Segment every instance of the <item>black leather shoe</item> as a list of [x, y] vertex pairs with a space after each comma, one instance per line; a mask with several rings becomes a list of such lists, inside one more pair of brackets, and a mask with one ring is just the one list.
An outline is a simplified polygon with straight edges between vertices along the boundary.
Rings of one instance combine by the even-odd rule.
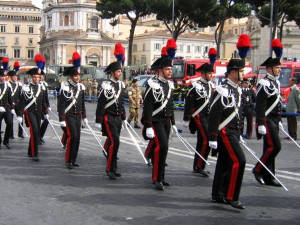
[[169, 164], [165, 163], [165, 167], [169, 166], [167, 165]]
[[281, 187], [281, 185], [277, 180], [273, 179], [269, 180], [271, 181], [266, 182], [266, 185], [274, 186], [279, 187]]
[[167, 181], [162, 181], [163, 186], [171, 186], [170, 183], [166, 182]]
[[9, 138], [11, 139], [15, 139], [14, 136], [10, 136]]
[[121, 177], [121, 174], [117, 172], [114, 172], [114, 175], [117, 177]]
[[107, 172], [107, 176], [108, 176], [110, 180], [116, 180], [116, 177], [114, 173], [112, 172]]
[[231, 201], [227, 200], [230, 205], [234, 208], [241, 209], [245, 209], [245, 206], [239, 201]]
[[22, 134], [20, 135], [18, 135], [18, 137], [23, 139], [24, 137], [24, 135]]
[[140, 129], [142, 128], [138, 125], [134, 125], [134, 128]]
[[159, 190], [163, 191], [164, 190], [164, 186], [163, 186], [162, 182], [160, 182], [156, 181], [154, 184], [156, 189]]
[[204, 177], [209, 177], [209, 172], [202, 169], [196, 168], [194, 168], [193, 172], [195, 173], [199, 173], [200, 174]]
[[79, 164], [75, 163], [72, 163], [72, 166], [75, 167], [80, 167]]
[[10, 147], [9, 143], [2, 143], [7, 147], [5, 148], [10, 149]]
[[38, 162], [39, 160], [40, 159], [36, 156], [34, 156], [33, 155], [32, 160]]
[[263, 179], [262, 175], [258, 173], [253, 170], [252, 172], [253, 172], [255, 178], [258, 182], [259, 183], [262, 185], [266, 184], [265, 183], [265, 181]]
[[71, 163], [66, 163], [66, 167], [69, 169], [73, 169], [73, 167]]
[[42, 144], [46, 143], [45, 142], [43, 138], [40, 138], [40, 143]]
[[211, 201], [215, 203], [217, 203], [228, 204], [228, 203], [223, 196], [217, 195], [213, 195]]
[[151, 159], [147, 159], [147, 166], [151, 167], [152, 166]]

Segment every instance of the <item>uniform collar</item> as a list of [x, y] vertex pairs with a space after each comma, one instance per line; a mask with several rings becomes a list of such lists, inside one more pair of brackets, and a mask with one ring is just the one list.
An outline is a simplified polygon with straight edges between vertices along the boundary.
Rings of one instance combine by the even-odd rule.
[[69, 81], [69, 82], [71, 86], [77, 86], [77, 83], [73, 82], [70, 78]]
[[235, 84], [234, 82], [227, 78], [227, 83], [234, 88], [238, 88], [238, 84]]
[[120, 81], [113, 79], [111, 76], [110, 81], [112, 81], [114, 83], [118, 83]]
[[169, 81], [164, 78], [160, 76], [158, 76], [158, 80], [159, 80], [164, 83], [167, 83]]
[[266, 74], [266, 78], [267, 78], [271, 80], [276, 81], [276, 77], [268, 73]]

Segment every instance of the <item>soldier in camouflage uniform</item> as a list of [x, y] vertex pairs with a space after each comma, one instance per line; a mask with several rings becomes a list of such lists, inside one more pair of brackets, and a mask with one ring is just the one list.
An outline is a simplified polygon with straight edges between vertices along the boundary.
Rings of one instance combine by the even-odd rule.
[[128, 93], [130, 105], [129, 109], [130, 113], [130, 114], [127, 121], [129, 122], [127, 123], [131, 123], [132, 119], [134, 119], [135, 123], [134, 127], [136, 128], [140, 128], [140, 126], [138, 124], [139, 115], [140, 111], [140, 104], [142, 103], [142, 99], [141, 90], [138, 86], [138, 80], [136, 79], [134, 79]]

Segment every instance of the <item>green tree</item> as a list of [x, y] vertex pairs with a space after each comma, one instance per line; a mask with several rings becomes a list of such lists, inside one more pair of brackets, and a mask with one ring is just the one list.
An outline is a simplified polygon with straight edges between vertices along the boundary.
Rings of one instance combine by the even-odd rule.
[[174, 0], [174, 27], [173, 24], [172, 12], [173, 10], [173, 0], [153, 0], [153, 13], [157, 14], [157, 19], [163, 21], [166, 27], [170, 32], [175, 40], [183, 33], [188, 29], [192, 29], [198, 26], [199, 20], [201, 20], [201, 25], [204, 26], [208, 26], [210, 21], [205, 21], [200, 18], [208, 13], [211, 9], [215, 7], [217, 0], [188, 0], [190, 1], [182, 0]]
[[[282, 40], [283, 32], [284, 25], [288, 22], [294, 20], [297, 22], [298, 26], [300, 25], [300, 11], [299, 13], [300, 5], [300, 1], [298, 0], [274, 0], [273, 15], [273, 25], [272, 29], [273, 39], [274, 39], [277, 32], [277, 29], [279, 29], [279, 39]], [[271, 24], [270, 23], [270, 16], [271, 18], [270, 11], [271, 11], [270, 6], [270, 0], [252, 0], [254, 1], [250, 1], [255, 11], [258, 18], [263, 26]]]
[[118, 15], [125, 14], [130, 21], [131, 22], [131, 26], [129, 35], [128, 58], [128, 65], [131, 65], [132, 59], [132, 49], [135, 30], [138, 21], [140, 17], [142, 17], [151, 14], [152, 0], [102, 0], [97, 2], [96, 8], [100, 13], [100, 17], [104, 19], [112, 19], [116, 17]]

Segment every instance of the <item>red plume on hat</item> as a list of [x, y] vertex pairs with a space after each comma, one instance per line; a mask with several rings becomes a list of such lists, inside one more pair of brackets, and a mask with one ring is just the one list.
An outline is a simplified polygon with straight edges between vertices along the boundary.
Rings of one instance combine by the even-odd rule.
[[3, 69], [6, 70], [8, 70], [8, 66], [9, 60], [7, 57], [3, 57], [2, 60]]
[[277, 58], [281, 58], [281, 57], [283, 53], [283, 45], [279, 39], [275, 39], [271, 41], [273, 42], [272, 43], [271, 46], [273, 51], [274, 51]]
[[73, 52], [72, 57], [72, 62], [73, 66], [79, 68], [81, 65], [81, 57], [79, 53], [77, 52]]
[[176, 41], [173, 39], [168, 39], [167, 43], [166, 48], [168, 55], [169, 58], [173, 59], [175, 57], [177, 46]]
[[168, 56], [167, 49], [167, 47], [163, 47], [161, 50], [161, 56], [164, 57]]
[[125, 57], [125, 49], [121, 43], [116, 43], [114, 51], [114, 54], [117, 59], [117, 61], [121, 62], [122, 64], [123, 65], [124, 65]]
[[237, 43], [236, 46], [238, 48], [239, 54], [242, 59], [246, 58], [249, 51], [252, 46], [250, 39], [250, 37], [246, 34], [241, 34]]
[[15, 72], [19, 71], [20, 65], [19, 61], [15, 61], [13, 66], [15, 71], [17, 71]]
[[210, 63], [213, 67], [215, 62], [216, 61], [217, 55], [217, 50], [214, 48], [210, 48], [208, 52], [208, 56], [210, 60]]

